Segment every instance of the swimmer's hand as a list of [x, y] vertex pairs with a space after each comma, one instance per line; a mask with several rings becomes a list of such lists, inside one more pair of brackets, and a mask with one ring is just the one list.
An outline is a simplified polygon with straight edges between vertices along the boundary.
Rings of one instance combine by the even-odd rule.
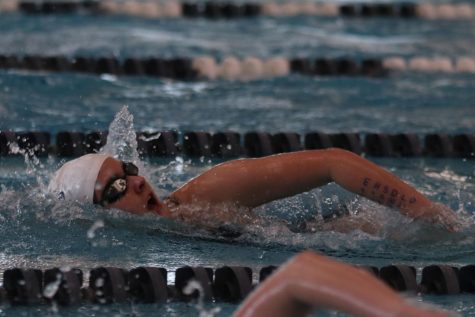
[[446, 206], [440, 203], [432, 203], [428, 208], [424, 209], [422, 213], [418, 218], [425, 220], [437, 225], [440, 225], [446, 229], [451, 232], [456, 232], [461, 231], [463, 227], [461, 221], [457, 215], [453, 210]]

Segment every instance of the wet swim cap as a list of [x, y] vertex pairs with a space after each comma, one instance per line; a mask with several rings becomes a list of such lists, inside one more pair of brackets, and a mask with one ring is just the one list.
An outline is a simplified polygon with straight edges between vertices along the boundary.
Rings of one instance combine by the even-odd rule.
[[97, 177], [104, 161], [111, 156], [99, 154], [88, 154], [66, 163], [56, 172], [48, 187], [49, 192], [53, 193], [62, 197], [66, 200], [75, 200], [81, 202], [86, 202], [93, 203], [94, 190]]

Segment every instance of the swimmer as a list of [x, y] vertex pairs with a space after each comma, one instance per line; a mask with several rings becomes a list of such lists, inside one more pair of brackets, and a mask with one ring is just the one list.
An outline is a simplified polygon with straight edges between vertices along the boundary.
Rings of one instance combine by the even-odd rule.
[[368, 272], [349, 265], [338, 262], [310, 251], [306, 251], [299, 254], [283, 265], [263, 282], [243, 302], [232, 316], [237, 317], [258, 317], [262, 316], [285, 317], [290, 316], [294, 317], [307, 316], [314, 310], [319, 308], [336, 310], [353, 316], [370, 317], [392, 316], [409, 317], [443, 317], [456, 316], [455, 314], [417, 303], [416, 304], [409, 302]]
[[449, 208], [439, 203], [433, 202], [415, 189], [385, 169], [351, 152], [341, 149], [334, 148], [321, 150], [311, 150], [279, 154], [260, 158], [251, 158], [232, 160], [215, 166], [189, 181], [162, 200], [158, 197], [149, 183], [132, 163], [124, 162], [103, 154], [89, 154], [66, 163], [58, 170], [49, 185], [49, 191], [63, 199], [96, 204], [109, 208], [113, 208], [136, 214], [154, 213], [160, 216], [192, 223], [205, 223], [213, 220], [229, 224], [236, 223], [244, 226], [253, 219], [252, 209], [275, 200], [295, 195], [329, 183], [334, 182], [347, 190], [394, 209], [408, 217], [424, 220], [441, 225], [450, 231], [457, 230], [457, 219], [455, 213]]

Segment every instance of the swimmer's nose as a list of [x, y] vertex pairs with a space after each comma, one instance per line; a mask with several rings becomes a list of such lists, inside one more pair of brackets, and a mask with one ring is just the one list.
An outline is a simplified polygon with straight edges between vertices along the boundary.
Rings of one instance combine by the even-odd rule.
[[139, 194], [142, 193], [145, 187], [145, 181], [144, 177], [140, 176], [129, 176], [128, 179], [129, 183], [130, 181], [131, 186], [135, 193]]

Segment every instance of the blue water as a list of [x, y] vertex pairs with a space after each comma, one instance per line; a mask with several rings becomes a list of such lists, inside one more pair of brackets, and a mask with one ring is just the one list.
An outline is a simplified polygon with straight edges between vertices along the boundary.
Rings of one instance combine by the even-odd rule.
[[[327, 132], [357, 132], [472, 133], [475, 125], [475, 74], [396, 74], [386, 78], [314, 78], [296, 75], [280, 78], [246, 82], [205, 81], [183, 82], [145, 78], [0, 71], [0, 130], [80, 131], [105, 130], [123, 105], [128, 105], [137, 131], [175, 129], [179, 131], [200, 130], [213, 131], [234, 130], [241, 133], [256, 130], [272, 132], [289, 131], [304, 133], [315, 130]], [[419, 268], [432, 263], [475, 264], [473, 225], [461, 234], [451, 234], [410, 221], [389, 210], [349, 194], [333, 185], [260, 208], [259, 213], [291, 221], [309, 219], [339, 204], [360, 205], [384, 227], [379, 236], [371, 236], [358, 231], [346, 234], [337, 233], [295, 234], [276, 225], [245, 234], [236, 241], [218, 239], [151, 217], [136, 217], [88, 206], [56, 205], [41, 192], [59, 162], [58, 158], [44, 158], [32, 170], [21, 157], [9, 158], [1, 157], [0, 162], [0, 235], [3, 247], [0, 253], [0, 271], [14, 266], [48, 268], [55, 266], [76, 266], [85, 270], [102, 265], [130, 268], [142, 265], [162, 266], [171, 271], [183, 265], [246, 265], [256, 268], [269, 264], [279, 264], [301, 250], [310, 248], [347, 262], [382, 266], [394, 263], [407, 263]], [[51, 16], [46, 17], [15, 14], [0, 14], [0, 53], [9, 54], [94, 55], [187, 57], [208, 54], [218, 58], [231, 55], [267, 58], [273, 56], [350, 56], [354, 57], [419, 56], [466, 56], [475, 53], [475, 21], [372, 20], [329, 18], [263, 18], [235, 21], [177, 20], [153, 21], [129, 17]], [[467, 214], [466, 222], [475, 211], [475, 185], [473, 160], [416, 158], [412, 159], [372, 159], [418, 188], [431, 198]], [[16, 308], [0, 307], [0, 316], [111, 316], [199, 316], [196, 308], [189, 304], [175, 303], [168, 305], [116, 305], [105, 307], [90, 306], [55, 310], [49, 307]], [[146, 169], [156, 187], [165, 194], [218, 161], [179, 159], [173, 161], [144, 158]], [[473, 316], [473, 295], [422, 297], [418, 299], [458, 311], [464, 316]], [[218, 303], [210, 306], [223, 308], [220, 316], [229, 316], [236, 306]], [[91, 228], [102, 221], [105, 225], [88, 238]]]

